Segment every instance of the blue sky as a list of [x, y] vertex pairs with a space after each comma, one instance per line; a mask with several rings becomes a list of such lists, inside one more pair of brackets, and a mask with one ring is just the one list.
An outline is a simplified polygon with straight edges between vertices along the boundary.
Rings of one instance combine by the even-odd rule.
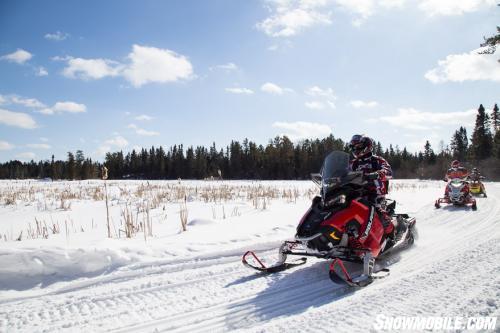
[[437, 150], [441, 139], [447, 144], [455, 129], [462, 125], [471, 128], [479, 102], [489, 109], [500, 100], [500, 55], [480, 55], [476, 52], [483, 37], [493, 35], [500, 18], [500, 9], [494, 0], [333, 0], [95, 1], [20, 1], [0, 0], [0, 161], [49, 159], [52, 154], [64, 160], [67, 151], [82, 149], [87, 156], [102, 160], [106, 151], [129, 151], [135, 147], [185, 145], [226, 146], [232, 139], [241, 140], [245, 138], [264, 144], [276, 135], [286, 134], [296, 140], [334, 135], [348, 141], [353, 133], [366, 133], [386, 146], [390, 143], [416, 151], [428, 138]]

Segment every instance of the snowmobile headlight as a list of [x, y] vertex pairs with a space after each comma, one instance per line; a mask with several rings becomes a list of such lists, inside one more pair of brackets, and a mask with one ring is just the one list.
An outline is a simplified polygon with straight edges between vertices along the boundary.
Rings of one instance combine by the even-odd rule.
[[326, 204], [326, 206], [330, 207], [335, 205], [340, 204], [341, 205], [346, 203], [346, 195], [342, 194], [342, 195], [337, 196], [329, 200]]
[[346, 195], [343, 194], [339, 196], [335, 199], [337, 199], [337, 203], [341, 204], [345, 204], [346, 202]]

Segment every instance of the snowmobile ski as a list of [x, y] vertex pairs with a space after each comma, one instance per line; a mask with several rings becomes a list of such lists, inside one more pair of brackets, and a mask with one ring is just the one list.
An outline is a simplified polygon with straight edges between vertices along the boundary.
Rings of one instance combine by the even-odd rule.
[[[270, 273], [274, 273], [282, 271], [298, 266], [305, 264], [308, 258], [303, 257], [296, 260], [292, 262], [284, 262], [283, 259], [272, 265], [267, 267], [255, 254], [253, 251], [247, 251], [242, 258], [242, 263], [246, 266], [253, 269], [257, 270], [261, 272]], [[252, 261], [254, 261], [260, 265], [260, 267], [252, 264], [248, 262], [247, 257], [249, 256], [253, 257]]]
[[[389, 269], [385, 268], [380, 269], [376, 272], [373, 272], [373, 262], [368, 258], [369, 261], [365, 261], [363, 265], [364, 267], [362, 274], [354, 277], [350, 275], [348, 271], [345, 267], [343, 262], [341, 259], [335, 258], [330, 265], [329, 272], [329, 276], [332, 281], [337, 284], [346, 284], [352, 287], [364, 287], [372, 283], [376, 279], [381, 279], [387, 277], [390, 273]], [[341, 272], [340, 274], [336, 272], [336, 267], [340, 268]]]

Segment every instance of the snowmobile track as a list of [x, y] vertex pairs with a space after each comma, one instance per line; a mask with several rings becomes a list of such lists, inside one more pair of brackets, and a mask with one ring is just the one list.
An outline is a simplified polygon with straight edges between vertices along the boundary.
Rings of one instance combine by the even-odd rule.
[[[112, 332], [129, 332], [153, 330], [157, 332], [169, 331], [170, 332], [212, 332], [219, 331], [223, 329], [242, 329], [251, 325], [253, 322], [247, 322], [245, 326], [241, 324], [255, 313], [256, 303], [259, 302], [258, 311], [259, 317], [264, 317], [267, 315], [283, 315], [291, 310], [294, 305], [300, 308], [304, 307], [304, 304], [313, 304], [322, 298], [331, 299], [342, 296], [353, 288], [346, 286], [333, 286], [329, 280], [324, 278], [310, 283], [304, 284], [303, 282], [273, 291], [264, 292], [256, 296], [255, 295], [231, 302], [227, 302], [178, 315], [162, 319], [152, 322], [120, 329]], [[186, 321], [191, 323], [186, 325]]]

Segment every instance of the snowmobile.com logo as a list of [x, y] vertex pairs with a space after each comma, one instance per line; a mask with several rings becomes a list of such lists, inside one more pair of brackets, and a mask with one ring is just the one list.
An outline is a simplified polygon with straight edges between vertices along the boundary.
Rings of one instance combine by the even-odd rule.
[[395, 330], [459, 330], [495, 330], [496, 327], [497, 317], [416, 317], [398, 316], [394, 317], [381, 314], [376, 317], [374, 325], [375, 330], [386, 330], [390, 331]]

